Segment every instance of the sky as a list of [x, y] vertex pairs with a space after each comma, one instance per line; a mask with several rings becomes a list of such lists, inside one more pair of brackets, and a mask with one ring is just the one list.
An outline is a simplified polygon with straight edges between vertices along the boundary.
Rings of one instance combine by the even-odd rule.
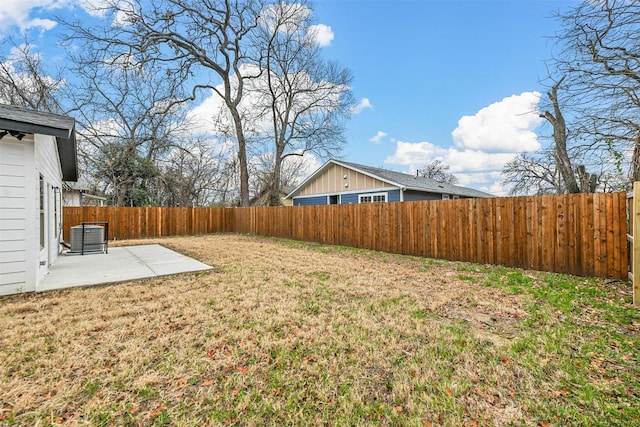
[[[442, 160], [459, 180], [458, 184], [505, 196], [509, 190], [502, 185], [501, 171], [505, 163], [521, 153], [534, 151], [549, 142], [540, 136], [550, 133], [538, 113], [539, 100], [544, 96], [548, 61], [552, 56], [554, 44], [551, 38], [560, 29], [552, 14], [578, 4], [576, 0], [316, 0], [313, 13], [325, 57], [350, 69], [353, 75], [352, 90], [358, 104], [347, 124], [347, 144], [339, 156], [346, 161], [410, 173], [434, 160]], [[63, 59], [56, 45], [56, 35], [60, 30], [54, 15], [71, 13], [91, 19], [84, 6], [96, 0], [0, 0], [0, 39], [27, 31], [31, 41], [44, 56], [52, 61]]]

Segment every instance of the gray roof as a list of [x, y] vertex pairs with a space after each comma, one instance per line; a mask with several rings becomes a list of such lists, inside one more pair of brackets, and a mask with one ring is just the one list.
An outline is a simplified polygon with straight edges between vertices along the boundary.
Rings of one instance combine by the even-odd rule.
[[293, 197], [303, 189], [310, 182], [317, 176], [333, 164], [340, 165], [365, 174], [400, 188], [425, 192], [455, 195], [465, 197], [496, 197], [488, 193], [473, 189], [439, 182], [429, 178], [416, 176], [394, 171], [331, 159], [315, 172], [306, 179], [294, 190], [287, 197], [289, 198]]
[[37, 134], [48, 135], [56, 137], [57, 147], [64, 181], [77, 181], [77, 157], [75, 133], [75, 120], [71, 117], [45, 112], [34, 111], [14, 106], [4, 104], [0, 104], [0, 135], [2, 131], [16, 132], [24, 134]]

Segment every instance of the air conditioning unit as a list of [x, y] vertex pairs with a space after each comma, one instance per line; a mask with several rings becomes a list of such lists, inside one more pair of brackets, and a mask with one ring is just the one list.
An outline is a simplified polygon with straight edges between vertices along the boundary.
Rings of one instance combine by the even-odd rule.
[[[88, 225], [79, 225], [71, 227], [70, 232], [70, 238], [71, 252], [81, 252], [102, 251], [105, 249], [104, 240], [104, 226]], [[83, 238], [83, 230], [84, 232], [84, 241]]]

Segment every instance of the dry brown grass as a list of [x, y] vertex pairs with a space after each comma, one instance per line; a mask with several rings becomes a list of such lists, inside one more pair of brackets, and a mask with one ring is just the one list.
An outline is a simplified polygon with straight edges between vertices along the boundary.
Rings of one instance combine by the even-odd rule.
[[[126, 243], [160, 243], [215, 267], [212, 272], [187, 274], [113, 285], [0, 298], [0, 423], [22, 425], [212, 425], [229, 424], [252, 425], [482, 425], [605, 424], [616, 417], [637, 418], [637, 412], [625, 412], [638, 398], [638, 388], [625, 385], [624, 377], [637, 374], [638, 318], [632, 316], [626, 345], [618, 344], [621, 360], [630, 356], [627, 366], [616, 361], [617, 375], [601, 388], [600, 384], [610, 371], [596, 348], [582, 365], [593, 380], [598, 404], [611, 403], [611, 408], [586, 409], [590, 404], [582, 394], [572, 402], [569, 385], [577, 381], [562, 349], [551, 350], [565, 342], [551, 337], [565, 329], [552, 329], [559, 321], [548, 316], [566, 316], [553, 307], [541, 310], [534, 295], [491, 284], [515, 272], [503, 269], [501, 274], [483, 267], [237, 235], [212, 235]], [[518, 281], [535, 284], [544, 280], [537, 273], [517, 272]], [[603, 391], [605, 386], [610, 390], [626, 390], [627, 397], [617, 401]], [[600, 331], [574, 329], [577, 336], [588, 337]], [[596, 367], [587, 361], [601, 360]]]

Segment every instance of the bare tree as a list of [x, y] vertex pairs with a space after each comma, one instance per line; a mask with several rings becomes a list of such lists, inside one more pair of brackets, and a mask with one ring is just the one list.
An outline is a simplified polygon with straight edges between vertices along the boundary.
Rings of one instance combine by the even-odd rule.
[[554, 152], [554, 163], [563, 181], [563, 187], [569, 193], [579, 193], [581, 191], [576, 180], [567, 148], [567, 128], [565, 119], [559, 104], [558, 95], [558, 89], [565, 78], [564, 75], [560, 80], [553, 85], [547, 95], [552, 104], [553, 112], [547, 111], [541, 114], [541, 117], [546, 119], [553, 127]]
[[504, 166], [502, 174], [505, 178], [502, 184], [508, 186], [512, 195], [525, 194], [533, 194], [537, 195], [548, 194], [561, 194], [565, 192], [564, 187], [564, 183], [556, 168], [555, 156], [553, 150], [546, 150], [540, 153], [530, 154], [524, 153], [515, 158]]
[[[10, 53], [5, 57], [0, 59], [0, 102], [35, 110], [59, 113], [64, 111], [57, 97], [64, 84], [63, 79], [50, 76], [50, 71], [45, 68], [40, 54], [34, 52], [33, 47], [29, 42], [19, 44], [10, 41], [5, 42], [10, 48]], [[0, 43], [0, 48], [4, 47]]]
[[261, 13], [260, 32], [256, 42], [262, 51], [264, 79], [255, 85], [258, 99], [254, 107], [259, 121], [264, 121], [272, 128], [267, 150], [272, 153], [273, 164], [270, 172], [265, 175], [270, 178], [264, 183], [270, 189], [269, 204], [280, 205], [280, 193], [283, 182], [282, 164], [290, 156], [303, 156], [307, 153], [313, 153], [321, 158], [335, 155], [344, 143], [344, 121], [349, 115], [354, 103], [350, 87], [352, 76], [348, 69], [322, 59], [321, 48], [315, 39], [316, 35], [311, 20], [311, 11], [304, 1], [293, 3], [278, 1], [265, 7]]
[[445, 164], [440, 160], [435, 160], [430, 163], [426, 165], [417, 172], [421, 176], [432, 179], [438, 182], [450, 184], [455, 184], [459, 181], [454, 175], [448, 172], [450, 166]]
[[225, 152], [214, 147], [207, 140], [192, 140], [185, 142], [174, 148], [170, 154], [160, 162], [160, 168], [162, 172], [158, 190], [159, 204], [166, 206], [206, 206], [214, 204], [226, 205], [232, 201], [228, 199], [230, 184], [233, 180], [230, 175], [236, 172], [234, 160], [227, 157]]
[[71, 57], [73, 65], [72, 70], [78, 75], [75, 84], [67, 87], [68, 97], [73, 104], [73, 112], [80, 126], [80, 156], [94, 182], [106, 195], [110, 195], [115, 206], [157, 204], [154, 181], [160, 179], [161, 171], [157, 164], [177, 143], [178, 138], [189, 133], [190, 129], [183, 106], [182, 84], [186, 76], [177, 70], [167, 79], [167, 69], [161, 67], [159, 63], [147, 62], [138, 62], [131, 56], [111, 56], [105, 51], [92, 49], [91, 44]]
[[[86, 40], [102, 51], [109, 52], [113, 57], [132, 58], [137, 62], [170, 64], [171, 70], [179, 70], [191, 76], [191, 99], [195, 99], [199, 89], [209, 88], [223, 100], [235, 128], [240, 176], [240, 197], [242, 205], [247, 206], [249, 201], [248, 181], [247, 148], [243, 122], [239, 107], [244, 95], [245, 80], [256, 77], [259, 70], [255, 67], [247, 66], [256, 62], [250, 36], [256, 27], [262, 0], [152, 0], [143, 2], [138, 0], [106, 0], [100, 3], [107, 16], [101, 28], [88, 27], [82, 22], [66, 23], [73, 32], [68, 41]], [[216, 76], [215, 80], [203, 76]]]
[[525, 182], [531, 183], [537, 176], [539, 185], [528, 187], [565, 192], [618, 191], [630, 185], [622, 179], [624, 167], [629, 166], [629, 176], [633, 181], [640, 178], [640, 3], [636, 1], [614, 0], [584, 1], [556, 17], [562, 28], [555, 37], [559, 47], [553, 62], [554, 68], [552, 73], [561, 77], [551, 85], [547, 94], [550, 102], [542, 115], [553, 128], [552, 157], [546, 152], [520, 157], [505, 167], [506, 181], [514, 185], [513, 191], [526, 190]]
[[277, 195], [277, 201], [274, 201], [274, 195], [273, 191], [274, 185], [274, 152], [269, 152], [253, 158], [251, 179], [250, 183], [253, 191], [253, 196], [251, 200], [251, 206], [276, 206], [281, 204], [281, 198], [286, 188], [295, 186], [301, 180], [301, 175], [306, 176], [310, 171], [306, 170], [303, 156], [289, 156], [282, 160], [280, 171], [280, 189]]
[[579, 150], [586, 153], [596, 153], [600, 151], [610, 151], [615, 157], [634, 151], [630, 165], [630, 176], [633, 180], [640, 179], [640, 127], [640, 2], [621, 0], [603, 0], [599, 1], [585, 1], [557, 17], [562, 27], [556, 37], [559, 45], [559, 53], [554, 60], [558, 75], [566, 75], [567, 103], [570, 114], [576, 118], [573, 125], [576, 138], [581, 140]]

